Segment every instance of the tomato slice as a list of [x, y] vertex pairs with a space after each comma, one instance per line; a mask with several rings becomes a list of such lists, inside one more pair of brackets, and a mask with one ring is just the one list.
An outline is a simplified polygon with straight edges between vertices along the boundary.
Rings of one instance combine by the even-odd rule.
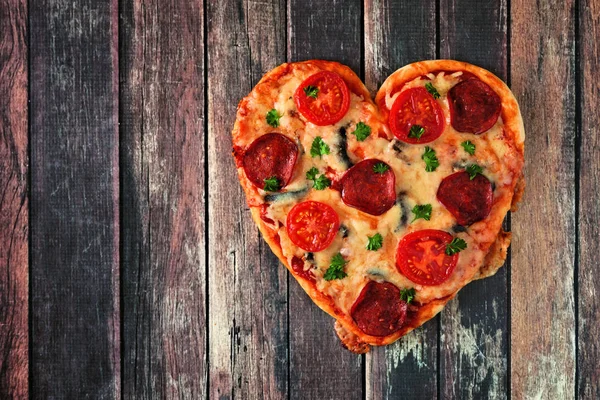
[[[423, 87], [417, 87], [402, 91], [393, 104], [389, 116], [389, 125], [392, 131], [397, 138], [407, 143], [416, 144], [422, 144], [430, 142], [436, 139], [442, 134], [444, 127], [444, 117], [442, 109], [430, 93]], [[414, 137], [409, 137], [411, 127], [417, 125], [425, 130], [420, 138]]]
[[[299, 111], [305, 118], [314, 124], [320, 126], [332, 125], [339, 121], [345, 115], [349, 108], [350, 100], [350, 96], [348, 88], [343, 79], [336, 73], [329, 71], [321, 71], [305, 79], [297, 89], [294, 95], [294, 100]], [[310, 86], [317, 89], [316, 96], [309, 96], [304, 90]]]
[[397, 249], [396, 260], [396, 265], [400, 272], [412, 281], [419, 284], [428, 286], [437, 285], [447, 280], [453, 271], [458, 261], [459, 253], [450, 256], [445, 253], [446, 245], [452, 241], [453, 236], [446, 232], [438, 230], [421, 230], [409, 234], [403, 237], [400, 241]]
[[317, 252], [323, 250], [329, 246], [333, 240], [339, 228], [339, 218], [335, 210], [326, 204], [314, 201], [307, 201], [298, 204], [291, 209], [286, 220], [286, 227], [288, 235], [293, 243], [305, 250], [311, 252]]

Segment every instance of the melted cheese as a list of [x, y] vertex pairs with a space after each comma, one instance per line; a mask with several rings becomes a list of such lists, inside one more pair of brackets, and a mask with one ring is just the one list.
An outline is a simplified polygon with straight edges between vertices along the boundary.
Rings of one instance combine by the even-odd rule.
[[[283, 196], [268, 207], [267, 216], [280, 224], [278, 229], [283, 253], [290, 263], [293, 256], [303, 257], [306, 253], [294, 245], [288, 237], [285, 227], [286, 216], [291, 208], [301, 201], [312, 200], [323, 202], [334, 208], [349, 234], [345, 239], [340, 232], [328, 248], [314, 255], [314, 261], [306, 264], [306, 268], [312, 268], [318, 290], [331, 297], [338, 308], [348, 313], [364, 285], [370, 280], [389, 281], [401, 289], [414, 287], [417, 291], [416, 300], [425, 303], [454, 293], [470, 280], [483, 261], [489, 247], [495, 238], [508, 206], [497, 200], [513, 194], [504, 186], [510, 184], [515, 178], [503, 161], [518, 157], [505, 136], [501, 119], [487, 132], [481, 135], [459, 133], [451, 127], [447, 93], [459, 80], [460, 73], [428, 75], [428, 79], [417, 78], [405, 84], [401, 91], [431, 82], [441, 95], [437, 101], [445, 114], [446, 126], [444, 132], [437, 140], [423, 145], [413, 145], [400, 142], [393, 138], [373, 104], [352, 93], [349, 112], [336, 125], [320, 127], [306, 121], [299, 113], [293, 100], [293, 94], [302, 81], [316, 71], [296, 71], [281, 78], [281, 86], [271, 94], [275, 100], [272, 105], [255, 101], [247, 118], [256, 134], [247, 138], [247, 144], [264, 133], [277, 131], [295, 140], [301, 150], [293, 178], [286, 188], [288, 192], [298, 191], [309, 186], [309, 190], [296, 196]], [[485, 176], [496, 186], [494, 204], [489, 218], [472, 225], [465, 231], [454, 235], [467, 241], [467, 249], [460, 253], [459, 262], [450, 278], [440, 286], [423, 286], [415, 284], [399, 272], [395, 265], [395, 254], [399, 240], [407, 233], [424, 229], [438, 229], [451, 232], [456, 220], [435, 198], [441, 179], [475, 162], [483, 167]], [[339, 155], [340, 128], [346, 128], [348, 155], [353, 162], [369, 158], [378, 158], [391, 166], [396, 178], [397, 204], [379, 217], [371, 216], [342, 203], [340, 193], [330, 188], [320, 191], [311, 188], [312, 182], [306, 179], [306, 170], [316, 166], [322, 174], [329, 167], [339, 179], [348, 167]], [[344, 279], [329, 281], [323, 279], [332, 257], [339, 251], [347, 261], [345, 272], [349, 275]], [[426, 145], [434, 149], [441, 165], [433, 172], [426, 172], [424, 162], [421, 158]], [[310, 150], [313, 141], [318, 135], [329, 145], [331, 153], [322, 157], [311, 157]], [[421, 219], [411, 222], [413, 216], [410, 211], [416, 204], [432, 204], [431, 221]], [[363, 121], [373, 129], [371, 134], [364, 142], [358, 142], [352, 133], [357, 123]], [[283, 115], [277, 130], [267, 125], [264, 116], [272, 108], [276, 108]], [[376, 233], [383, 235], [383, 247], [377, 251], [366, 250], [368, 238]], [[459, 144], [468, 139], [477, 147], [474, 156], [467, 154]], [[384, 100], [389, 109], [400, 91]], [[490, 232], [488, 223], [498, 228]], [[485, 221], [492, 217], [501, 221]], [[265, 192], [258, 190], [264, 197]]]

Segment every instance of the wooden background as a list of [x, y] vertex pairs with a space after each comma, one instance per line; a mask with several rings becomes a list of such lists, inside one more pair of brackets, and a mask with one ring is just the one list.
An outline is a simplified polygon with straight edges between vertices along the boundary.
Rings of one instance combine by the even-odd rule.
[[[0, 0], [0, 399], [72, 399], [175, 399], [466, 399], [473, 398], [600, 399], [600, 217], [598, 187], [600, 183], [600, 0], [417, 0], [413, 1], [221, 0]], [[283, 62], [322, 57], [348, 64], [374, 93], [389, 73], [414, 60], [452, 57], [486, 67], [508, 82], [521, 104], [526, 130], [526, 193], [521, 210], [505, 221], [514, 238], [507, 264], [495, 277], [468, 285], [438, 317], [395, 344], [362, 356], [343, 351], [332, 329], [332, 319], [318, 309], [277, 261], [253, 225], [235, 174], [230, 136], [237, 104], [266, 71]]]

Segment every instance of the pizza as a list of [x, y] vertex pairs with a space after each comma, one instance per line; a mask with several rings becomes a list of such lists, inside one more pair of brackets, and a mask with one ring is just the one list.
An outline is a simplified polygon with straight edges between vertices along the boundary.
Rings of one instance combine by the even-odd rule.
[[492, 275], [503, 265], [511, 237], [501, 226], [507, 211], [514, 210], [523, 192], [524, 130], [518, 104], [508, 87], [489, 71], [467, 63], [449, 60], [422, 61], [408, 65], [388, 76], [373, 101], [366, 87], [350, 68], [335, 62], [313, 60], [283, 64], [267, 73], [239, 104], [233, 133], [233, 159], [253, 218], [268, 245], [315, 303], [335, 319], [335, 330], [346, 348], [357, 353], [367, 352], [371, 345], [388, 345], [433, 317], [470, 281]]

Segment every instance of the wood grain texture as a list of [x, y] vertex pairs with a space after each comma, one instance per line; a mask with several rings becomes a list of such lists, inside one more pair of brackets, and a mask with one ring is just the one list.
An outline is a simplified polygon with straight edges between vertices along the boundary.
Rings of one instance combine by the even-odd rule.
[[579, 297], [578, 364], [579, 368], [578, 391], [580, 399], [600, 399], [600, 274], [598, 274], [598, 261], [600, 257], [600, 248], [597, 243], [600, 236], [600, 210], [598, 204], [598, 187], [600, 187], [600, 137], [598, 130], [600, 119], [598, 112], [600, 105], [600, 84], [598, 80], [600, 73], [600, 45], [597, 40], [600, 36], [600, 2], [592, 0], [584, 0], [579, 3], [578, 15], [580, 19], [579, 48], [580, 59], [578, 65], [580, 69], [579, 81], [581, 109], [579, 176], [579, 269], [578, 278]]
[[[507, 397], [508, 383], [508, 314], [507, 269], [511, 266], [505, 265], [492, 277], [471, 283], [460, 291], [458, 295], [441, 313], [440, 382], [440, 397], [447, 399], [456, 398], [467, 399], [490, 398], [499, 399]], [[507, 79], [507, 0], [498, 0], [483, 2], [475, 0], [447, 0], [440, 2], [440, 57], [466, 61], [490, 70], [503, 80]], [[514, 236], [515, 242], [526, 239], [526, 235]], [[515, 218], [521, 217], [519, 212]]]
[[[290, 393], [292, 399], [362, 399], [364, 395], [363, 380], [364, 356], [352, 354], [343, 348], [333, 329], [334, 320], [317, 307], [292, 277], [289, 277], [290, 361]], [[291, 62], [309, 59], [323, 59], [337, 61], [347, 65], [360, 75], [362, 66], [362, 2], [357, 0], [328, 2], [291, 0], [288, 3], [288, 58]]]
[[111, 399], [120, 397], [119, 249], [118, 144], [117, 2], [85, 0], [77, 2], [62, 0], [43, 0], [30, 3], [30, 42], [31, 226], [31, 303], [30, 398], [92, 398]]
[[208, 272], [209, 284], [209, 352], [210, 380], [209, 397], [217, 399], [253, 399], [257, 398], [284, 399], [288, 397], [287, 312], [287, 270], [277, 260], [263, 240], [251, 218], [242, 189], [239, 184], [233, 160], [231, 137], [238, 102], [248, 94], [264, 73], [285, 61], [285, 3], [281, 0], [268, 1], [229, 0], [207, 3], [208, 39], [208, 129], [209, 192], [208, 230], [210, 239]]
[[[365, 4], [364, 22], [365, 26], [365, 84], [374, 94], [386, 78], [397, 69], [411, 62], [435, 58], [436, 50], [436, 1], [430, 0], [421, 2], [421, 7], [415, 7], [412, 3], [381, 0], [367, 0]], [[435, 318], [388, 347], [375, 348], [366, 355], [366, 399], [420, 399], [437, 397], [437, 360], [439, 319]]]
[[520, 102], [526, 133], [526, 154], [525, 175], [527, 186], [522, 206], [512, 222], [512, 230], [516, 238], [527, 238], [527, 240], [514, 240], [512, 250], [511, 297], [523, 300], [525, 294], [528, 301], [513, 301], [511, 307], [511, 386], [513, 398], [567, 399], [573, 397], [575, 392], [575, 357], [574, 272], [576, 237], [575, 214], [575, 127], [574, 30], [574, 1], [537, 2], [530, 0], [512, 0], [511, 5], [511, 80], [513, 91]]
[[28, 163], [27, 46], [27, 2], [23, 0], [0, 0], [0, 7], [0, 399], [23, 399], [28, 397], [28, 256], [29, 222]]
[[168, 0], [127, 0], [120, 2], [121, 28], [120, 32], [121, 120], [121, 185], [123, 212], [122, 220], [123, 322], [123, 394], [126, 399], [149, 398], [202, 398], [207, 390], [205, 221], [204, 36], [203, 1]]

